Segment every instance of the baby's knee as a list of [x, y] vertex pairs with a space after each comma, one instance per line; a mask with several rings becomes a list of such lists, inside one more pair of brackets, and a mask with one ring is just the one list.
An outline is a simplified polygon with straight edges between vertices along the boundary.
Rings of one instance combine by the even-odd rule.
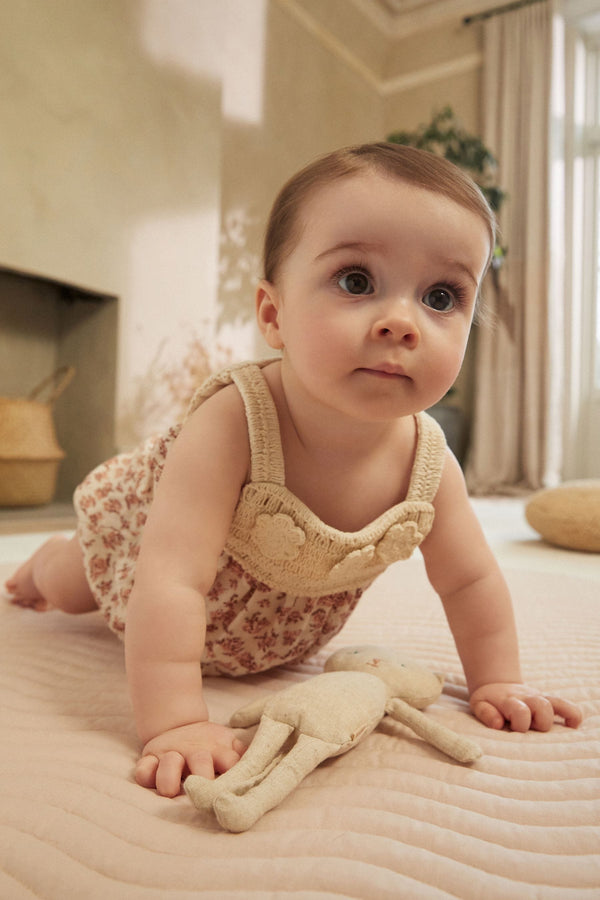
[[44, 548], [46, 552], [39, 555], [34, 573], [36, 587], [45, 599], [49, 607], [59, 609], [67, 613], [76, 614], [91, 611], [97, 608], [86, 578], [80, 549], [76, 537], [70, 538], [61, 535], [51, 539]]

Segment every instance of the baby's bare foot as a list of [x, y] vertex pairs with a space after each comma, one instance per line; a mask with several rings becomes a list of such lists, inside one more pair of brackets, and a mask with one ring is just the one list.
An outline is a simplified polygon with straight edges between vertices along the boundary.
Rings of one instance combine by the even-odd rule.
[[37, 567], [58, 549], [66, 543], [68, 539], [62, 535], [56, 535], [44, 543], [5, 583], [5, 588], [13, 605], [33, 609], [39, 612], [45, 611], [51, 607], [46, 599], [37, 588], [35, 575]]

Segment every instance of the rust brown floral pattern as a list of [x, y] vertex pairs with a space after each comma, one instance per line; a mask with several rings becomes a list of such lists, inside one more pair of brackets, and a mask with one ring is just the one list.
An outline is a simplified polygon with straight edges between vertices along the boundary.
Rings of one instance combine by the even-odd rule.
[[[395, 560], [407, 558], [426, 535], [433, 517], [430, 500], [420, 499], [425, 487], [407, 512], [400, 512], [377, 541], [371, 534], [370, 541], [356, 548], [356, 540], [341, 542], [337, 563], [330, 571], [345, 577], [332, 579], [331, 585], [353, 586], [334, 592], [326, 587], [329, 568], [325, 566], [321, 596], [318, 589], [304, 596], [302, 590], [282, 592], [281, 572], [286, 565], [293, 567], [306, 556], [310, 565], [312, 540], [307, 537], [309, 526], [288, 502], [280, 504], [278, 513], [267, 512], [269, 497], [265, 495], [265, 506], [258, 505], [258, 515], [250, 519], [241, 552], [236, 552], [231, 544], [221, 556], [214, 583], [205, 598], [207, 626], [205, 648], [201, 663], [205, 673], [238, 676], [301, 660], [322, 647], [341, 629], [374, 576]], [[98, 605], [111, 629], [122, 636], [126, 625], [127, 605], [134, 581], [136, 563], [148, 511], [172, 443], [180, 430], [176, 427], [163, 436], [152, 439], [130, 453], [122, 454], [96, 468], [77, 489], [74, 500], [78, 516], [78, 534], [84, 557], [87, 577]], [[256, 563], [260, 555], [273, 562], [273, 577]], [[419, 504], [426, 509], [423, 519], [414, 522]], [[420, 469], [430, 478], [431, 467], [426, 459]], [[278, 431], [267, 439], [277, 444]], [[269, 584], [252, 574], [260, 571]], [[274, 484], [267, 477], [262, 481], [268, 488]], [[348, 546], [353, 550], [338, 560]], [[253, 554], [243, 555], [249, 546]]]

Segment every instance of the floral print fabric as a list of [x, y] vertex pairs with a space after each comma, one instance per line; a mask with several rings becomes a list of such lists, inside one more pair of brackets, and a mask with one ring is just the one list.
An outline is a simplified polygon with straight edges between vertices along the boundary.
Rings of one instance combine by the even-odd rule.
[[[324, 645], [340, 630], [370, 582], [393, 561], [408, 558], [430, 529], [434, 514], [429, 497], [416, 496], [380, 517], [374, 524], [353, 535], [345, 535], [324, 525], [285, 489], [277, 419], [272, 413], [265, 440], [271, 443], [266, 451], [250, 427], [253, 467], [262, 479], [274, 472], [274, 484], [266, 480], [252, 481], [243, 490], [232, 524], [232, 532], [219, 562], [217, 576], [205, 600], [207, 623], [205, 650], [201, 661], [204, 674], [238, 676], [306, 658]], [[89, 584], [110, 628], [121, 636], [126, 626], [126, 612], [146, 517], [170, 447], [179, 432], [179, 426], [162, 437], [151, 439], [133, 452], [117, 456], [95, 469], [76, 490], [74, 499], [78, 518], [78, 532]], [[262, 372], [254, 364], [251, 376], [261, 382], [254, 405], [272, 403]], [[234, 378], [247, 406], [249, 424], [257, 417], [249, 407], [244, 383]], [[253, 460], [261, 455], [269, 461], [266, 474]], [[419, 489], [421, 495], [436, 489], [440, 473], [434, 474], [427, 491]], [[229, 382], [222, 372], [218, 377], [220, 386]], [[437, 468], [441, 469], [441, 454], [436, 450]], [[194, 401], [197, 406], [212, 388]], [[307, 562], [310, 574], [301, 579]], [[286, 581], [296, 589], [285, 590]]]

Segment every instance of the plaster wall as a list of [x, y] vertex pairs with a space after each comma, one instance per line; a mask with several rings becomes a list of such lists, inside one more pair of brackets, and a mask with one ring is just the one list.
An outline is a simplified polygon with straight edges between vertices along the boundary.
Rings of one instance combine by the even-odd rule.
[[22, 0], [17, 4], [0, 4], [0, 128], [3, 160], [0, 169], [0, 266], [35, 274], [118, 298], [116, 407], [118, 446], [130, 445], [133, 435], [130, 418], [135, 385], [148, 376], [163, 351], [173, 360], [183, 353], [194, 329], [210, 343], [225, 345], [237, 357], [264, 351], [252, 324], [253, 282], [259, 273], [263, 224], [275, 192], [289, 175], [320, 153], [344, 144], [381, 139], [392, 129], [411, 128], [428, 119], [433, 110], [450, 103], [468, 128], [477, 129], [479, 118], [479, 33], [456, 22], [405, 37], [384, 33], [349, 0], [85, 0]]
[[164, 335], [186, 323], [213, 316], [216, 293], [220, 196], [221, 88], [218, 55], [224, 24], [222, 5], [183, 0], [22, 0], [16, 4], [0, 4], [0, 128], [3, 160], [0, 169], [0, 266], [117, 296], [119, 303], [119, 331], [117, 404], [123, 407], [134, 378], [143, 373]]

